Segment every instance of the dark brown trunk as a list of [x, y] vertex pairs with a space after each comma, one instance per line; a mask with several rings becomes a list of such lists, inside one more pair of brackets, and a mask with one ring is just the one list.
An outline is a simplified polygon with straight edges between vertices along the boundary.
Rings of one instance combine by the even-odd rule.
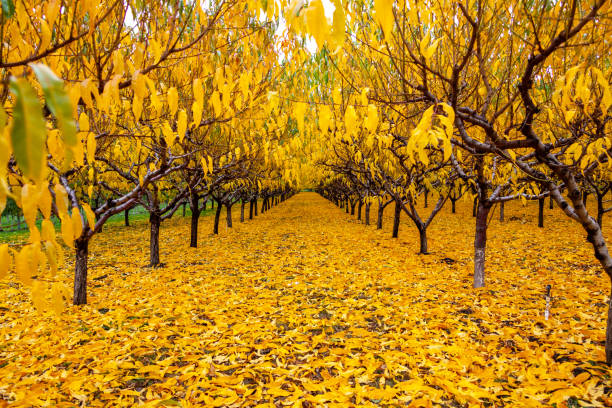
[[233, 227], [232, 222], [232, 205], [228, 204], [226, 204], [226, 212], [227, 226], [228, 228], [232, 228]]
[[266, 208], [267, 198], [264, 198], [262, 202], [261, 213], [263, 214], [266, 210]]
[[451, 199], [451, 210], [453, 214], [456, 213], [456, 200]]
[[424, 208], [427, 208], [428, 206], [428, 190], [425, 190], [424, 195]]
[[218, 234], [219, 228], [220, 215], [222, 206], [221, 203], [217, 203], [217, 209], [215, 213], [214, 228], [213, 230], [214, 234]]
[[351, 202], [350, 209], [350, 215], [353, 216], [355, 215], [355, 210], [356, 202]]
[[159, 235], [161, 220], [159, 214], [155, 213], [151, 213], [150, 216], [150, 262], [149, 266], [157, 266], [160, 264], [159, 245]]
[[366, 225], [370, 225], [370, 213], [371, 203], [367, 202], [365, 205], [365, 223]]
[[475, 217], [477, 216], [478, 206], [478, 197], [476, 196], [473, 201], [473, 217]]
[[394, 221], [392, 235], [393, 238], [398, 238], [400, 220], [401, 212], [401, 205], [400, 203], [397, 199], [395, 202]]
[[487, 233], [487, 222], [490, 206], [484, 204], [479, 200], [477, 209], [475, 238], [474, 245], [474, 268], [473, 287], [476, 288], [484, 287], [485, 283], [485, 262]]
[[382, 229], [383, 221], [384, 206], [381, 204], [379, 204], [377, 218], [377, 229]]
[[552, 194], [550, 194], [549, 197], [549, 209], [554, 209], [554, 200]]
[[357, 219], [360, 220], [362, 219], [362, 213], [363, 201], [361, 200], [359, 200], [358, 207], [358, 215]]
[[84, 239], [77, 239], [75, 242], [76, 257], [75, 264], [74, 291], [73, 298], [73, 305], [82, 305], [87, 304], [87, 293], [88, 251], [88, 240]]
[[500, 205], [500, 213], [499, 218], [500, 222], [504, 222], [504, 208], [505, 202], [501, 202]]
[[253, 200], [250, 200], [249, 205], [249, 219], [251, 219], [252, 221], [254, 214], [254, 204]]
[[191, 214], [190, 239], [190, 247], [195, 248], [197, 248], [198, 244], [198, 227], [200, 211], [197, 209], [193, 209], [192, 207]]
[[243, 223], [245, 219], [245, 207], [246, 203], [243, 199], [241, 202], [241, 209], [240, 222]]
[[544, 225], [544, 211], [545, 199], [543, 198], [539, 198], [538, 201], [538, 227], [543, 229]]
[[349, 213], [349, 206], [350, 208], [349, 204], [348, 199], [345, 203], [345, 213], [349, 214], [347, 213]]
[[258, 214], [257, 198], [253, 200], [254, 206], [254, 216], [257, 216]]
[[585, 207], [587, 205], [588, 195], [589, 195], [587, 191], [586, 191], [584, 192], [583, 193], [582, 200]]
[[428, 247], [426, 231], [426, 227], [425, 226], [422, 226], [418, 227], [419, 232], [420, 244], [420, 254], [428, 254]]
[[603, 224], [604, 207], [603, 209], [603, 195], [598, 194], [596, 197], [597, 199], [597, 222], [600, 227], [601, 230], [602, 228]]
[[126, 209], [124, 212], [124, 222], [125, 226], [130, 226], [129, 219], [129, 209]]

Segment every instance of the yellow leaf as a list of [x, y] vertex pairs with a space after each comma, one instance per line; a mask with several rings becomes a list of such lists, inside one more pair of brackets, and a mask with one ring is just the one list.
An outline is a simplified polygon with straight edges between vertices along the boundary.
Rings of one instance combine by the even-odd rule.
[[178, 137], [180, 142], [183, 142], [182, 141], [185, 136], [187, 128], [187, 115], [185, 111], [181, 109], [178, 114], [177, 127]]
[[4, 279], [7, 275], [11, 265], [11, 256], [9, 250], [8, 244], [2, 244], [0, 247], [0, 279]]
[[61, 232], [62, 238], [65, 244], [69, 247], [73, 247], [74, 234], [73, 230], [72, 219], [68, 215], [64, 214], [64, 216], [60, 215], [61, 223]]
[[178, 109], [178, 93], [176, 88], [175, 87], [171, 87], [168, 91], [167, 96], [168, 100], [168, 104], [170, 112], [170, 115], [174, 116], [176, 113]]
[[375, 15], [375, 19], [380, 25], [384, 33], [385, 39], [389, 40], [394, 23], [393, 6], [393, 0], [374, 0]]
[[78, 208], [74, 207], [72, 211], [71, 217], [74, 237], [75, 240], [81, 236], [83, 229], [83, 225], [81, 217], [81, 215]]
[[88, 223], [90, 229], [93, 230], [95, 229], [96, 218], [94, 213], [88, 203], [84, 203], [83, 202], [82, 207], [85, 213]]

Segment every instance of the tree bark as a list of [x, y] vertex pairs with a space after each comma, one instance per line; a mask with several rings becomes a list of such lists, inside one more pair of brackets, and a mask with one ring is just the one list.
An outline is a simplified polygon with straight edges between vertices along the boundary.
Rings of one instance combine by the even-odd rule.
[[476, 196], [473, 201], [473, 217], [475, 217], [477, 216], [478, 206], [478, 197]]
[[454, 215], [456, 212], [456, 200], [451, 199], [451, 211]]
[[427, 208], [428, 206], [428, 192], [427, 188], [424, 192], [424, 208]]
[[358, 207], [357, 216], [358, 214], [357, 219], [360, 220], [362, 219], [362, 213], [363, 201], [361, 200], [359, 200]]
[[254, 216], [257, 216], [258, 214], [257, 198], [253, 200], [254, 204]]
[[602, 228], [603, 224], [604, 207], [603, 209], [603, 195], [599, 194], [598, 193], [596, 197], [597, 199], [597, 222], [600, 228], [601, 230]]
[[218, 203], [217, 205], [217, 209], [215, 214], [214, 227], [214, 231], [213, 229], [214, 234], [218, 234], [219, 228], [219, 224], [221, 209], [222, 206], [221, 203]]
[[186, 207], [187, 203], [183, 203], [182, 206], [182, 216], [185, 217], [186, 215]]
[[582, 198], [583, 204], [586, 208], [588, 198], [588, 194], [589, 195], [587, 191], [584, 191], [583, 194]]
[[393, 238], [398, 238], [400, 220], [401, 212], [401, 205], [400, 203], [397, 199], [395, 202], [394, 221], [392, 235]]
[[126, 209], [124, 212], [124, 222], [125, 226], [130, 226], [129, 219], [129, 209]]
[[487, 235], [487, 222], [490, 206], [484, 203], [480, 200], [478, 200], [477, 214], [476, 219], [476, 229], [474, 245], [474, 268], [473, 287], [476, 288], [484, 287], [485, 283], [485, 259]]
[[552, 194], [550, 194], [549, 199], [549, 209], [554, 209], [554, 200], [552, 196]]
[[192, 210], [191, 217], [190, 241], [190, 247], [195, 248], [197, 248], [198, 244], [198, 227], [200, 211], [198, 210]]
[[371, 203], [369, 202], [368, 201], [365, 205], [365, 225], [370, 225], [370, 211]]
[[377, 217], [377, 229], [382, 229], [383, 221], [384, 206], [381, 204], [379, 204], [378, 212]]
[[232, 228], [233, 227], [232, 222], [232, 205], [230, 204], [226, 204], [226, 212], [227, 226], [228, 228]]
[[87, 283], [88, 261], [88, 240], [80, 238], [75, 241], [76, 256], [75, 265], [74, 287], [73, 302], [74, 305], [82, 305], [87, 304]]
[[246, 202], [243, 200], [241, 200], [241, 209], [240, 222], [243, 223], [245, 219], [245, 206]]
[[191, 197], [189, 204], [191, 211], [190, 236], [190, 247], [197, 248], [198, 244], [198, 226], [200, 213], [199, 204], [199, 199], [196, 195], [196, 197]]
[[350, 209], [350, 215], [353, 216], [355, 215], [355, 212], [356, 202], [351, 202]]
[[254, 211], [254, 204], [253, 200], [250, 200], [249, 203], [249, 219], [251, 220], [253, 219]]
[[539, 205], [538, 214], [538, 227], [543, 229], [544, 225], [544, 211], [545, 199], [543, 198], [539, 198], [538, 201], [538, 207]]
[[425, 226], [422, 226], [418, 227], [419, 232], [420, 244], [420, 254], [428, 254], [428, 245], [426, 232], [426, 228]]
[[504, 208], [505, 202], [502, 201], [500, 204], [500, 213], [499, 218], [500, 222], [504, 222]]
[[348, 199], [345, 203], [345, 213], [348, 214], [349, 212], [349, 204]]
[[150, 262], [149, 266], [153, 267], [160, 265], [159, 244], [159, 235], [161, 220], [159, 214], [153, 212], [150, 215]]

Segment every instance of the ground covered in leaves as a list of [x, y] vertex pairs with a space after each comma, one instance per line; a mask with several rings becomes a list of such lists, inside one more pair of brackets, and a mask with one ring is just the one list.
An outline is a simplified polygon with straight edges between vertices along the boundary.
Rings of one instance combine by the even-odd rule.
[[[471, 407], [610, 406], [612, 402], [612, 371], [602, 363], [606, 306], [609, 284], [596, 265], [580, 230], [556, 211], [548, 211], [544, 230], [536, 227], [537, 204], [506, 206], [506, 222], [491, 221], [486, 289], [471, 289], [473, 222], [470, 203], [459, 204], [457, 215], [445, 209], [430, 229], [430, 256], [417, 255], [417, 232], [406, 220], [402, 225], [399, 239], [390, 239], [388, 217], [383, 232], [362, 223], [313, 193], [302, 193], [253, 220], [212, 236], [212, 216], [201, 219], [200, 249], [188, 249], [188, 220], [177, 217], [162, 226], [161, 253], [164, 269], [147, 268], [148, 232], [146, 222], [132, 227], [110, 226], [91, 245], [89, 306], [68, 308], [61, 317], [35, 312], [18, 286], [10, 281], [0, 282], [0, 406], [253, 406], [354, 406]], [[549, 321], [543, 319], [545, 285], [552, 284], [553, 302]], [[71, 283], [70, 264], [65, 272], [66, 283]]]

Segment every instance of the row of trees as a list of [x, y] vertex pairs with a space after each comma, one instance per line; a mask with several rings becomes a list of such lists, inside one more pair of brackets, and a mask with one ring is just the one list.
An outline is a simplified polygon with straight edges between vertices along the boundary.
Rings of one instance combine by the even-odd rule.
[[[610, 188], [612, 100], [612, 72], [610, 68], [611, 2], [606, 0], [481, 2], [433, 1], [375, 1], [373, 14], [369, 2], [336, 2], [333, 23], [315, 12], [322, 2], [314, 0], [305, 8], [292, 11], [295, 33], [313, 35], [319, 47], [307, 74], [321, 79], [308, 100], [317, 119], [320, 149], [314, 159], [322, 169], [320, 190], [331, 200], [364, 203], [368, 223], [370, 204], [378, 204], [380, 211], [393, 202], [395, 209], [394, 237], [398, 235], [399, 215], [405, 212], [420, 233], [420, 252], [428, 253], [427, 229], [447, 200], [453, 204], [463, 194], [475, 197], [474, 287], [484, 287], [487, 227], [493, 206], [515, 199], [527, 200], [551, 197], [568, 217], [581, 224], [602, 268], [612, 279], [612, 260], [601, 227], [602, 216], [607, 210], [604, 197]], [[338, 20], [347, 25], [348, 38], [340, 47], [332, 36]], [[608, 362], [612, 364], [612, 302], [608, 314], [606, 353]], [[417, 198], [430, 195], [436, 199], [424, 212], [415, 205]], [[595, 214], [585, 204], [584, 195], [593, 192], [598, 204]]]
[[[277, 94], [290, 77], [286, 66], [278, 61], [274, 40], [276, 8], [273, 3], [264, 8], [256, 1], [225, 0], [209, 2], [135, 2], [120, 0], [87, 3], [78, 0], [17, 2], [3, 1], [0, 23], [0, 69], [4, 80], [0, 84], [0, 96], [4, 109], [0, 109], [0, 202], [12, 198], [22, 210], [30, 232], [28, 244], [15, 250], [5, 245], [0, 248], [0, 277], [13, 268], [19, 281], [32, 288], [32, 296], [38, 306], [61, 305], [65, 291], [56, 275], [61, 265], [65, 246], [75, 251], [73, 304], [87, 303], [87, 265], [89, 244], [111, 216], [141, 205], [150, 215], [150, 266], [159, 266], [159, 226], [185, 204], [191, 208], [191, 247], [198, 246], [198, 219], [207, 200], [218, 202], [214, 230], [217, 234], [221, 209], [227, 208], [227, 223], [231, 226], [231, 207], [240, 201], [243, 212], [247, 202], [255, 215], [258, 199], [262, 201], [262, 211], [293, 193], [298, 176], [287, 164], [294, 156], [293, 127]], [[60, 218], [62, 245], [56, 238], [51, 216]]]

